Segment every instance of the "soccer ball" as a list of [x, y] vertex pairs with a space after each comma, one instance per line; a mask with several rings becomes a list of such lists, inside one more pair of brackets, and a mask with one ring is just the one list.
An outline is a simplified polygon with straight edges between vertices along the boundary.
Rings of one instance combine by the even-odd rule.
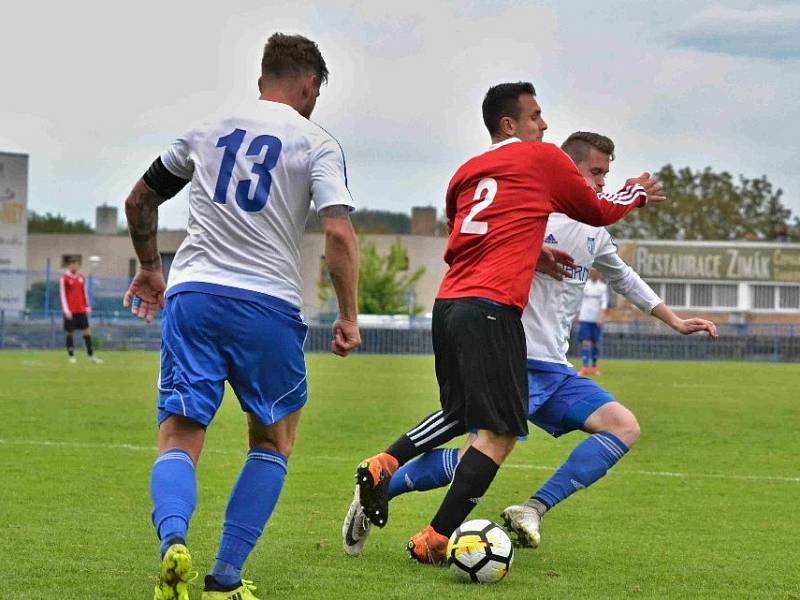
[[461, 580], [479, 583], [493, 583], [502, 579], [508, 572], [513, 561], [513, 550], [512, 543], [506, 531], [494, 522], [483, 519], [476, 519], [465, 522], [457, 528], [450, 538], [447, 547], [447, 560], [450, 570]]

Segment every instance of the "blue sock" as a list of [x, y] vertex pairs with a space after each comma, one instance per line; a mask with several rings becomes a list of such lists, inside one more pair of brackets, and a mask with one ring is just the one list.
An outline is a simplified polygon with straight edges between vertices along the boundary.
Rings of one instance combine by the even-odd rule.
[[458, 448], [447, 448], [433, 450], [402, 466], [394, 473], [390, 481], [388, 495], [390, 500], [398, 495], [412, 491], [424, 491], [441, 487], [449, 484], [452, 480], [455, 468], [458, 462]]
[[587, 487], [605, 475], [608, 470], [621, 459], [628, 450], [627, 446], [616, 436], [608, 432], [601, 432], [592, 435], [586, 439], [573, 450], [566, 461], [543, 485], [533, 496], [550, 508], [580, 489]]
[[596, 345], [591, 348], [591, 354], [592, 366], [596, 366], [599, 356], [599, 347]]
[[222, 535], [214, 566], [211, 574], [218, 583], [224, 586], [233, 586], [241, 581], [241, 570], [247, 558], [256, 544], [278, 500], [287, 471], [287, 458], [278, 452], [261, 449], [251, 449], [243, 468], [232, 490], [226, 511]]
[[581, 346], [580, 355], [582, 361], [583, 367], [588, 368], [591, 360], [592, 355], [592, 351], [591, 347], [585, 347]]
[[151, 494], [153, 505], [152, 520], [161, 543], [161, 555], [165, 553], [172, 541], [177, 540], [185, 543], [190, 519], [196, 505], [196, 488], [195, 467], [189, 455], [185, 450], [174, 448], [163, 452], [155, 461], [151, 476]]

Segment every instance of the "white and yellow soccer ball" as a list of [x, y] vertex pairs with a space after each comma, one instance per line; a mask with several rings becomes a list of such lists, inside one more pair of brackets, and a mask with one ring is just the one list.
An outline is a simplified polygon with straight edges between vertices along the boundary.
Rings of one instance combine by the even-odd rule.
[[483, 519], [476, 519], [465, 522], [455, 530], [449, 540], [447, 548], [447, 562], [451, 571], [461, 580], [478, 583], [494, 583], [504, 578], [508, 572], [513, 561], [513, 548], [511, 540], [505, 530], [494, 522]]

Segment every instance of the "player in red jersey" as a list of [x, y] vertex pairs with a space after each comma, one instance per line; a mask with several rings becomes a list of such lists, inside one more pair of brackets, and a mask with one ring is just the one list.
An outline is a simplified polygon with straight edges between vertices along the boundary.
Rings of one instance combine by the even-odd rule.
[[555, 145], [540, 143], [546, 126], [531, 83], [503, 83], [490, 89], [483, 103], [483, 118], [494, 142], [489, 150], [465, 162], [452, 177], [446, 196], [449, 237], [445, 258], [450, 267], [440, 287], [433, 311], [433, 346], [443, 414], [440, 422], [419, 424], [413, 444], [405, 434], [384, 452], [362, 462], [356, 472], [358, 501], [370, 522], [382, 528], [388, 520], [388, 482], [395, 469], [420, 453], [469, 430], [472, 434], [445, 498], [430, 524], [408, 542], [410, 556], [426, 564], [443, 562], [448, 538], [482, 497], [519, 436], [527, 435], [527, 408], [526, 341], [520, 317], [527, 300], [549, 213], [560, 212], [593, 226], [610, 225], [648, 201], [661, 201], [661, 186], [646, 173], [629, 181], [617, 194], [597, 194], [579, 172], [570, 158]]
[[94, 355], [90, 328], [87, 316], [92, 312], [86, 286], [86, 278], [80, 271], [81, 262], [79, 257], [73, 256], [67, 262], [67, 272], [62, 275], [59, 285], [61, 303], [64, 316], [64, 329], [66, 333], [66, 346], [69, 356], [69, 362], [75, 364], [73, 332], [78, 329], [82, 332], [85, 345], [90, 362], [97, 364], [103, 362]]

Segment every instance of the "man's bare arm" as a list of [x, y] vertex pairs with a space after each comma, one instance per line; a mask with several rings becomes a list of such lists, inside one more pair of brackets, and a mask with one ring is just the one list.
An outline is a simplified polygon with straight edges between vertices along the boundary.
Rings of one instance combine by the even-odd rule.
[[361, 339], [357, 324], [358, 308], [357, 292], [358, 288], [359, 260], [357, 239], [349, 217], [350, 207], [342, 205], [334, 205], [319, 211], [320, 220], [325, 236], [325, 259], [336, 294], [339, 308], [339, 317], [333, 325], [332, 351], [344, 357], [361, 344]]
[[130, 235], [140, 266], [123, 299], [123, 306], [130, 307], [133, 315], [151, 321], [155, 318], [158, 308], [164, 306], [164, 295], [166, 284], [162, 273], [160, 256], [157, 245], [158, 207], [165, 200], [141, 179], [136, 184], [126, 200], [125, 207]]
[[142, 269], [152, 271], [161, 270], [161, 262], [157, 244], [158, 216], [158, 206], [166, 200], [149, 187], [143, 180], [139, 179], [130, 193], [125, 204], [125, 210], [131, 239]]
[[357, 239], [349, 217], [349, 207], [341, 205], [327, 207], [319, 212], [320, 220], [326, 236], [325, 253], [325, 258], [338, 301], [340, 317], [345, 320], [356, 322], [358, 313], [357, 296], [359, 262], [358, 257]]

